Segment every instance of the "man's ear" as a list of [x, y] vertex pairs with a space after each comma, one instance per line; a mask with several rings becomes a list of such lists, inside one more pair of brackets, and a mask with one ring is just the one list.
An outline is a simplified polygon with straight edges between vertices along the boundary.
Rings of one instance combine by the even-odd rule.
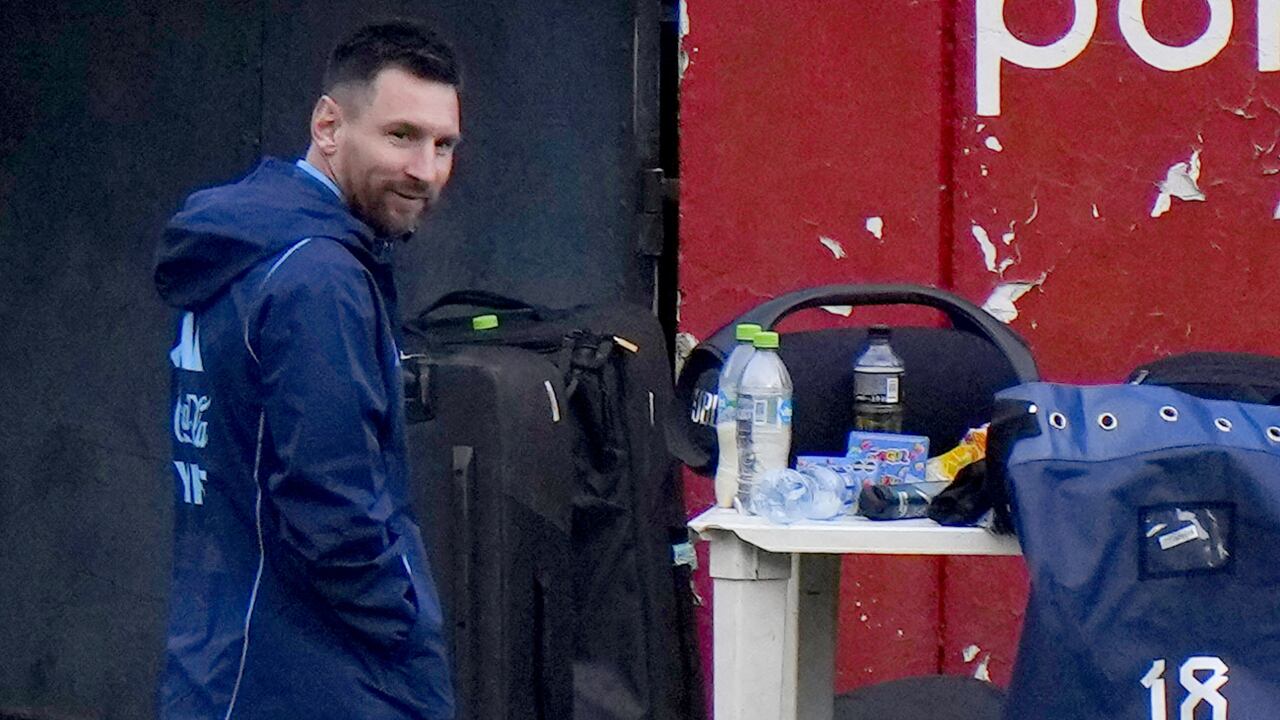
[[321, 151], [322, 155], [329, 156], [335, 153], [337, 148], [337, 137], [341, 129], [343, 118], [342, 108], [336, 100], [328, 95], [322, 95], [317, 102], [313, 110], [310, 127], [312, 144]]

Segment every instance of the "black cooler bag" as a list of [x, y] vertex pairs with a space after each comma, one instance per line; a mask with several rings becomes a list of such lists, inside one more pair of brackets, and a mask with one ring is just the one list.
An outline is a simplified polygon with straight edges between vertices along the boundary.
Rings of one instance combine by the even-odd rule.
[[[735, 344], [734, 329], [738, 323], [754, 322], [768, 329], [796, 311], [824, 306], [919, 305], [942, 311], [952, 327], [894, 327], [890, 344], [906, 365], [903, 381], [904, 433], [929, 436], [932, 455], [953, 447], [968, 429], [990, 421], [995, 392], [1039, 377], [1035, 363], [1023, 340], [1008, 327], [964, 299], [938, 289], [912, 285], [829, 285], [797, 291], [760, 304], [723, 327], [693, 349], [678, 378], [674, 408], [669, 418], [672, 448], [678, 458], [702, 475], [714, 474], [717, 456], [715, 410], [720, 368]], [[845, 455], [848, 432], [853, 428], [853, 364], [866, 341], [866, 327], [784, 333], [779, 352], [794, 382], [792, 455]]]

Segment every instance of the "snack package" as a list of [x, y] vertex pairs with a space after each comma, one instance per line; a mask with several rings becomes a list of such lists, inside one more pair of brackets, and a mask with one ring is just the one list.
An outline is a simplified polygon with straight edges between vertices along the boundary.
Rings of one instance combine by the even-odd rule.
[[861, 485], [869, 484], [876, 485], [901, 484], [923, 482], [925, 478], [925, 466], [928, 453], [929, 441], [927, 437], [901, 434], [854, 431], [849, 434], [847, 457], [852, 461], [850, 469], [853, 480]]
[[925, 473], [926, 482], [952, 482], [963, 467], [986, 457], [986, 450], [988, 425], [985, 424], [978, 428], [970, 429], [958, 445], [949, 451], [927, 461]]

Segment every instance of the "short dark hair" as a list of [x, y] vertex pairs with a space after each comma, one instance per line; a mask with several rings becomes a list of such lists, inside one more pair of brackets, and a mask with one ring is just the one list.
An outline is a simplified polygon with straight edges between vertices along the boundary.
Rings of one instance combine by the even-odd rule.
[[391, 19], [366, 25], [358, 29], [336, 46], [330, 56], [323, 80], [323, 91], [330, 94], [337, 86], [350, 84], [369, 85], [379, 72], [389, 67], [400, 68], [419, 78], [442, 83], [457, 88], [461, 87], [461, 72], [452, 47], [422, 22], [405, 19]]

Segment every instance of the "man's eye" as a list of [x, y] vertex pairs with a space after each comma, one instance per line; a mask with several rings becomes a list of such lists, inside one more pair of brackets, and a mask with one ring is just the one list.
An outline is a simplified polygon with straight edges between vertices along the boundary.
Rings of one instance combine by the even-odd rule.
[[410, 138], [410, 133], [406, 130], [400, 129], [389, 131], [389, 135], [398, 140], [406, 140]]

